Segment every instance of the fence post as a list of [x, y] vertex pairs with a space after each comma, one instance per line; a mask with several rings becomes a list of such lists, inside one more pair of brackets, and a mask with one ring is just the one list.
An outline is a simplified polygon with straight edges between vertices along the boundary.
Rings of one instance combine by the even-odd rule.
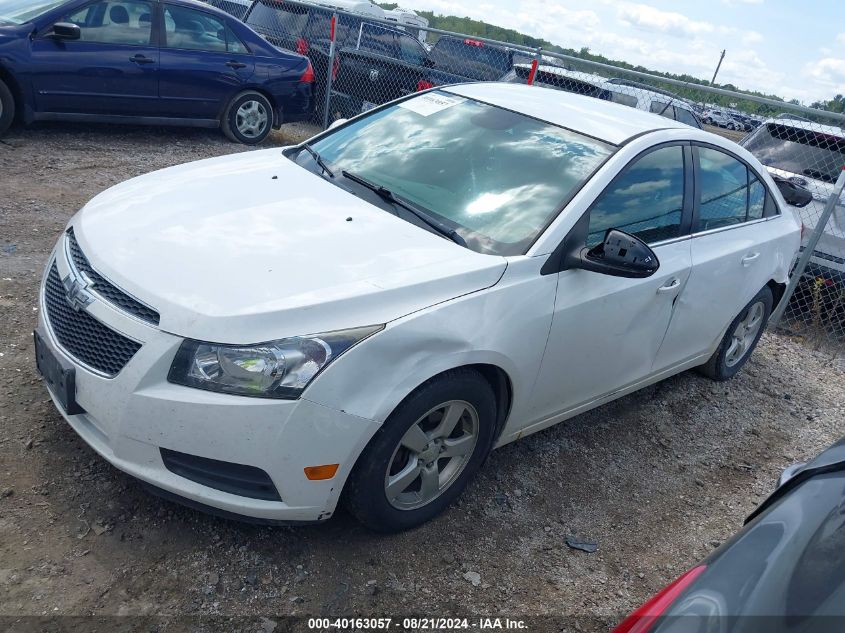
[[325, 101], [324, 106], [323, 125], [323, 129], [327, 129], [329, 125], [330, 108], [331, 100], [331, 93], [333, 81], [333, 76], [335, 64], [336, 48], [335, 38], [337, 18], [337, 13], [333, 13], [331, 20], [330, 43], [327, 72]]
[[840, 200], [845, 184], [845, 167], [843, 167], [824, 209], [816, 224], [791, 276], [783, 297], [774, 313], [770, 317], [769, 325], [773, 328], [778, 326], [787, 305], [801, 278], [832, 214]]
[[538, 47], [535, 54], [535, 58], [532, 63], [531, 67], [527, 81], [527, 85], [531, 86], [534, 82], [538, 68], [542, 55], [542, 49]]

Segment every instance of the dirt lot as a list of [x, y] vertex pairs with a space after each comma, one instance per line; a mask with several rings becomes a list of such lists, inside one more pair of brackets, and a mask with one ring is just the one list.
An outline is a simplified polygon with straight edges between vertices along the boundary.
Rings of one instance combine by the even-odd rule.
[[[149, 496], [136, 482], [105, 463], [76, 436], [54, 409], [34, 369], [31, 331], [35, 323], [38, 281], [49, 251], [71, 215], [97, 192], [127, 178], [173, 164], [242, 150], [211, 131], [56, 126], [14, 131], [0, 143], [0, 529], [0, 615], [263, 615], [272, 618], [287, 614], [363, 615], [452, 614], [508, 615], [547, 614], [618, 619], [741, 527], [744, 516], [766, 496], [783, 466], [810, 457], [843, 434], [845, 375], [824, 357], [778, 335], [766, 335], [748, 367], [734, 381], [719, 385], [688, 372], [495, 452], [463, 501], [437, 520], [413, 532], [389, 537], [370, 534], [342, 512], [323, 525], [297, 528], [261, 528], [218, 520]], [[599, 543], [593, 555], [566, 548], [567, 534]], [[301, 134], [300, 129], [274, 135], [273, 144]], [[477, 587], [464, 577], [469, 571], [481, 576]], [[0, 622], [16, 630], [14, 618]]]

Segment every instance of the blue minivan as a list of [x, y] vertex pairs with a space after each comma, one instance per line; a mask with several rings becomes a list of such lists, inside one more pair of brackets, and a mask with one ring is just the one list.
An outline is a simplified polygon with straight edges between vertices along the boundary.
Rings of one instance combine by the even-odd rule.
[[34, 121], [59, 120], [219, 127], [234, 141], [249, 144], [261, 143], [270, 131], [284, 123], [309, 119], [314, 113], [314, 72], [307, 57], [275, 47], [240, 21], [220, 10], [192, 0], [0, 0], [0, 134], [4, 133], [17, 115], [25, 125]]

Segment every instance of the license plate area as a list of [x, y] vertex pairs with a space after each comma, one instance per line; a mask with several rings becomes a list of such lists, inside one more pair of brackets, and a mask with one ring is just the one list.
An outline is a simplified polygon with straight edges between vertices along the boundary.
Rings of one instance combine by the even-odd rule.
[[56, 356], [45, 342], [37, 330], [33, 332], [35, 347], [36, 364], [39, 372], [64, 411], [70, 416], [86, 412], [75, 400], [76, 389], [75, 382], [75, 368]]

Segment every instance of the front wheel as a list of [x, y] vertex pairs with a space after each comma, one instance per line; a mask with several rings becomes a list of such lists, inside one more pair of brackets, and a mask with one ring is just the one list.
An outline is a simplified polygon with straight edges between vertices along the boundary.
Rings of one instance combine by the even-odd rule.
[[725, 381], [737, 374], [750, 357], [764, 331], [773, 307], [773, 293], [767, 285], [756, 295], [734, 320], [730, 325], [718, 348], [707, 362], [699, 368], [700, 373], [716, 381]]
[[15, 114], [15, 103], [12, 93], [4, 82], [0, 79], [0, 135], [6, 132], [11, 125]]
[[391, 415], [360, 456], [348, 481], [344, 496], [346, 506], [367, 527], [380, 532], [395, 532], [415, 527], [438, 515], [458, 497], [475, 475], [492, 447], [496, 415], [496, 399], [490, 384], [475, 370], [461, 369], [448, 372], [426, 383], [410, 395]]
[[253, 91], [246, 91], [238, 95], [231, 101], [222, 118], [221, 125], [224, 134], [233, 141], [249, 145], [254, 145], [262, 142], [271, 131], [273, 123], [273, 109], [269, 100], [263, 94]]

